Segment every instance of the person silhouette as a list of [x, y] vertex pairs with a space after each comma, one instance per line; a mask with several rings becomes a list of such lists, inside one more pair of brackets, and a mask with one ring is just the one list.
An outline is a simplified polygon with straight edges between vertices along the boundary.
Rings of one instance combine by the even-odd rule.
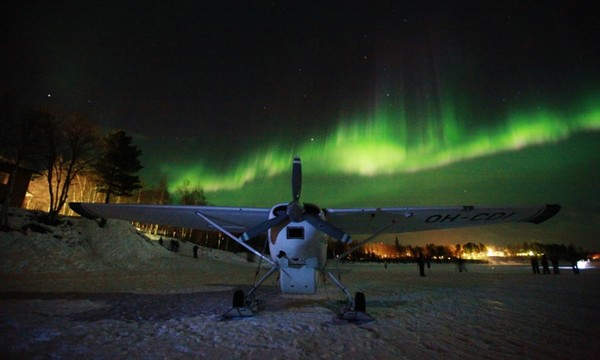
[[419, 268], [420, 274], [422, 277], [426, 276], [424, 271], [425, 265], [425, 260], [422, 253], [420, 253], [417, 259], [417, 263]]
[[559, 274], [559, 259], [558, 255], [554, 254], [551, 257], [551, 261], [553, 268], [553, 272], [555, 275]]
[[541, 258], [542, 266], [543, 270], [543, 274], [550, 274], [548, 258], [547, 258], [546, 254], [543, 254]]
[[532, 255], [531, 258], [531, 262], [533, 273], [534, 274], [540, 274], [539, 266], [539, 262], [537, 257], [536, 255]]
[[465, 260], [461, 258], [458, 258], [458, 262], [457, 267], [458, 265], [458, 271], [460, 272], [467, 271], [465, 264]]

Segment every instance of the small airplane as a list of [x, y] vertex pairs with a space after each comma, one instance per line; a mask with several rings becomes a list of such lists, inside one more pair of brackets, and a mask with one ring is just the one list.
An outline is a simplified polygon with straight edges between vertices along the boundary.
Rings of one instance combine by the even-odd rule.
[[[82, 216], [92, 219], [105, 219], [110, 218], [154, 224], [170, 225], [212, 231], [220, 231], [272, 266], [269, 271], [260, 278], [246, 294], [240, 289], [234, 293], [232, 309], [223, 316], [228, 317], [250, 316], [265, 306], [255, 295], [255, 290], [275, 272], [279, 272], [279, 285], [282, 293], [297, 294], [316, 294], [318, 275], [329, 278], [339, 288], [346, 298], [346, 303], [339, 316], [347, 320], [368, 320], [373, 319], [366, 312], [366, 302], [364, 294], [358, 291], [354, 298], [339, 277], [327, 270], [327, 241], [329, 236], [345, 244], [351, 243], [351, 234], [369, 235], [366, 239], [357, 242], [348, 250], [336, 256], [336, 260], [340, 260], [358, 248], [382, 234], [409, 232], [514, 222], [542, 223], [559, 212], [561, 205], [551, 205], [520, 207], [487, 207], [465, 206], [441, 207], [350, 208], [341, 209], [321, 208], [315, 204], [301, 203], [302, 171], [300, 157], [294, 157], [292, 169], [292, 200], [288, 203], [279, 203], [270, 208], [251, 208], [199, 206], [118, 204], [85, 203], [71, 202], [70, 207]], [[248, 245], [247, 241], [266, 232], [271, 257], [264, 255]], [[236, 237], [233, 233], [242, 234]]]

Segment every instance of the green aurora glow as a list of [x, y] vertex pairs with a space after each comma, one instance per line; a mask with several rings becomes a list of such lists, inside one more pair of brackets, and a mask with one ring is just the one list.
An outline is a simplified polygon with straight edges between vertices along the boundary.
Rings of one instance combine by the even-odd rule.
[[323, 138], [305, 139], [291, 148], [271, 144], [246, 156], [229, 171], [221, 174], [201, 163], [190, 165], [180, 165], [175, 163], [163, 164], [160, 171], [169, 175], [169, 191], [174, 192], [186, 180], [199, 185], [208, 193], [236, 190], [253, 181], [289, 173], [292, 156], [301, 155], [304, 165], [304, 173], [310, 175], [351, 175], [370, 178], [398, 174], [414, 173], [438, 168], [466, 160], [524, 149], [532, 146], [558, 142], [578, 133], [600, 130], [600, 97], [592, 96], [577, 107], [578, 111], [562, 111], [536, 107], [532, 110], [525, 110], [508, 112], [504, 119], [495, 119], [487, 125], [477, 126], [473, 116], [461, 117], [450, 102], [441, 106], [440, 116], [430, 116], [416, 128], [414, 121], [409, 121], [406, 110], [399, 105], [394, 108], [382, 106], [369, 115], [340, 118], [336, 129]]

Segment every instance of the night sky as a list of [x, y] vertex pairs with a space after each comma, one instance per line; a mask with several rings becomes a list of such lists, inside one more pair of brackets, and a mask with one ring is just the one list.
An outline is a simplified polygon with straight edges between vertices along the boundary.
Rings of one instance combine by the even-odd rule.
[[141, 180], [152, 186], [165, 174], [172, 192], [186, 179], [205, 188], [209, 202], [217, 205], [266, 206], [291, 200], [290, 179], [292, 156], [302, 156], [304, 175], [302, 200], [329, 207], [491, 204], [495, 205], [560, 203], [564, 207], [557, 217], [538, 227], [516, 225], [402, 235], [399, 240], [406, 243], [453, 243], [470, 241], [500, 244], [528, 241], [568, 243], [600, 251], [600, 4], [596, 1], [531, 1], [467, 2], [433, 1], [345, 2], [341, 5], [277, 2], [147, 2], [3, 1], [0, 7], [0, 94], [14, 94], [24, 104], [34, 106], [50, 104], [63, 110], [83, 112], [105, 130], [123, 128], [143, 152]]

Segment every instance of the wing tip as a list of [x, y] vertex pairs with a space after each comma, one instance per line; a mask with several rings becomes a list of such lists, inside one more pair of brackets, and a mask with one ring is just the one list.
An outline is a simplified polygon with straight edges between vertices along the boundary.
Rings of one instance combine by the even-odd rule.
[[560, 210], [561, 209], [561, 205], [557, 204], [547, 204], [543, 210], [531, 218], [525, 221], [530, 223], [539, 224], [551, 218], [557, 214]]
[[95, 219], [99, 218], [99, 216], [89, 211], [84, 207], [83, 203], [77, 202], [70, 202], [69, 205], [71, 209], [83, 217], [90, 219]]

